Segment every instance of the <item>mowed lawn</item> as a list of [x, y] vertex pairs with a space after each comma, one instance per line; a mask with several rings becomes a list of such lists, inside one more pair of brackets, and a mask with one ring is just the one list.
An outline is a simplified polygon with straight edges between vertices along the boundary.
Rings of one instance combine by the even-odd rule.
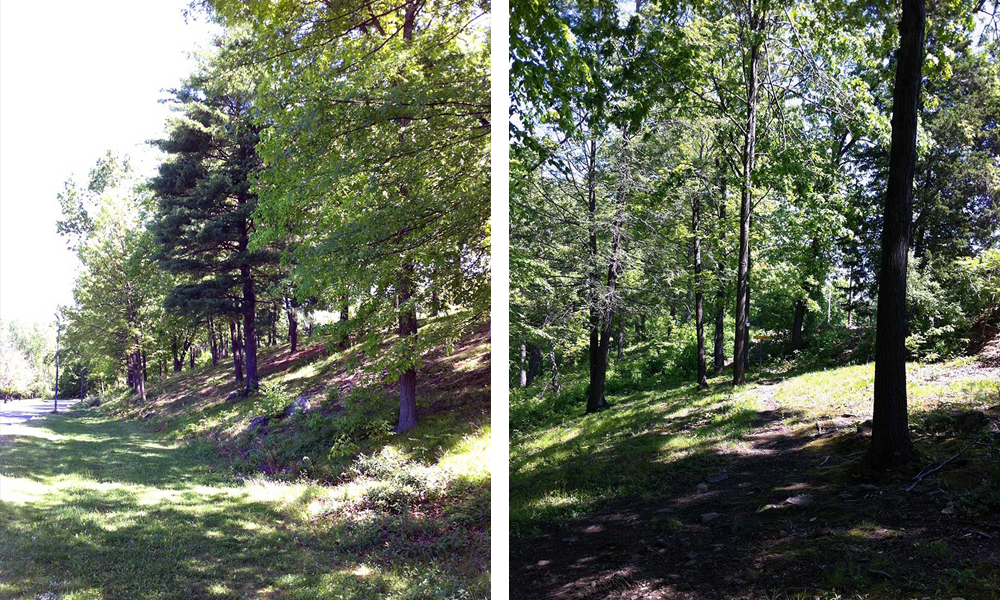
[[447, 519], [417, 511], [377, 512], [351, 503], [358, 484], [323, 486], [303, 481], [283, 483], [258, 479], [238, 480], [214, 464], [208, 447], [175, 441], [144, 431], [140, 423], [112, 420], [93, 409], [78, 408], [64, 415], [49, 417], [6, 429], [0, 439], [0, 599], [86, 600], [196, 598], [472, 598], [488, 596], [488, 564], [476, 565], [460, 539], [456, 543]]

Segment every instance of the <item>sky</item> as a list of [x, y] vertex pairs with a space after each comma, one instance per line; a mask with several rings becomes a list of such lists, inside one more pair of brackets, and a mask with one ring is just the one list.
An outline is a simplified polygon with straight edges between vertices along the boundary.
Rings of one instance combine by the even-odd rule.
[[190, 0], [108, 0], [33, 2], [16, 0], [0, 2], [0, 320], [51, 321], [58, 305], [72, 304], [72, 284], [78, 261], [54, 228], [60, 213], [56, 197], [71, 174], [84, 185], [90, 167], [110, 149], [129, 156], [153, 170], [158, 152], [145, 142], [162, 136], [169, 110], [159, 101], [194, 68], [189, 52], [208, 46], [215, 28], [201, 15], [187, 23], [182, 13]]

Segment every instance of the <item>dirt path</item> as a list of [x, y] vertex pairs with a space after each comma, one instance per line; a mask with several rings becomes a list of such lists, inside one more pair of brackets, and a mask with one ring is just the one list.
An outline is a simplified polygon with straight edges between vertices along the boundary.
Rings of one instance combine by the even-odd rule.
[[[899, 483], [876, 487], [849, 475], [867, 443], [856, 432], [856, 419], [832, 419], [807, 430], [795, 430], [782, 423], [784, 408], [773, 400], [781, 381], [758, 387], [760, 414], [746, 441], [723, 454], [723, 469], [702, 475], [703, 482], [693, 489], [682, 489], [654, 503], [621, 505], [535, 538], [511, 541], [511, 597], [526, 600], [547, 598], [676, 599], [756, 598], [776, 590], [813, 589], [843, 569], [846, 587], [872, 585], [871, 589], [903, 585], [878, 556], [893, 549], [910, 554], [919, 540], [943, 540], [951, 565], [967, 556], [1000, 564], [1000, 529], [988, 534], [985, 525], [965, 526], [940, 513], [951, 505], [934, 493], [907, 494]], [[916, 576], [939, 577], [942, 556], [909, 556], [905, 566], [916, 569]]]

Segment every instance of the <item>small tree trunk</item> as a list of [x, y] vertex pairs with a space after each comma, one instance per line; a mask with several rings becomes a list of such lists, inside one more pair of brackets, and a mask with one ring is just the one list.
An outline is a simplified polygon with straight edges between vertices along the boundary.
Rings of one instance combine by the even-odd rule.
[[701, 289], [700, 275], [701, 271], [701, 241], [698, 233], [700, 221], [700, 195], [696, 193], [692, 201], [692, 222], [694, 269], [695, 307], [697, 354], [697, 383], [699, 388], [703, 389], [708, 387], [707, 380], [707, 372], [705, 352], [703, 301], [703, 293]]
[[519, 387], [523, 388], [527, 386], [526, 356], [526, 348], [525, 344], [520, 344], [519, 379]]
[[551, 384], [557, 396], [561, 392], [561, 386], [559, 382], [559, 373], [554, 350], [553, 349], [549, 352], [551, 376]]
[[[411, 347], [415, 346], [416, 338], [418, 331], [418, 325], [415, 307], [411, 301], [413, 290], [413, 276], [414, 268], [412, 262], [405, 262], [398, 277], [399, 334], [400, 338], [408, 342]], [[396, 432], [402, 432], [414, 428], [418, 421], [415, 390], [416, 384], [416, 370], [411, 367], [404, 372], [400, 380], [400, 405], [399, 420]]]
[[179, 353], [178, 341], [176, 335], [172, 337], [171, 346], [171, 350], [173, 362], [173, 372], [176, 373], [180, 372], [182, 368], [183, 360], [180, 356]]
[[349, 320], [349, 304], [346, 295], [342, 300], [340, 316], [340, 321], [343, 325], [343, 336], [340, 343], [341, 351], [350, 347], [350, 334], [347, 330], [347, 324]]
[[905, 361], [907, 328], [905, 307], [908, 252], [912, 212], [912, 199], [916, 152], [916, 139], [926, 15], [923, 0], [903, 0], [900, 27], [900, 40], [893, 96], [893, 110], [885, 214], [882, 234], [876, 333], [873, 424], [871, 444], [867, 457], [869, 464], [879, 470], [910, 462], [914, 453], [908, 430], [908, 422]]
[[290, 348], [290, 353], [294, 354], [298, 348], [298, 320], [294, 308], [291, 303], [291, 301], [289, 301], [287, 313]]
[[240, 342], [237, 329], [237, 325], [234, 321], [230, 321], [230, 333], [232, 352], [236, 382], [238, 386], [242, 386], [244, 379], [243, 369], [240, 354]]
[[539, 373], [541, 368], [542, 356], [541, 348], [532, 344], [528, 344], [528, 360], [527, 385], [531, 385]]
[[802, 334], [804, 319], [806, 308], [805, 301], [801, 299], [795, 303], [791, 341], [794, 350], [800, 350], [803, 346], [803, 338]]

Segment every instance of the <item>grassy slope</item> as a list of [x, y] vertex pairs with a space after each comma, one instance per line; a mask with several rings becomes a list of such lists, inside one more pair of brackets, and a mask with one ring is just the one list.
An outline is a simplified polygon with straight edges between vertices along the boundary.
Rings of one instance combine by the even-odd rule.
[[[150, 388], [148, 405], [138, 408], [121, 401], [34, 422], [4, 432], [0, 445], [0, 598], [92, 599], [145, 598], [482, 598], [489, 595], [489, 349], [487, 325], [457, 343], [454, 354], [437, 351], [428, 356], [417, 389], [423, 423], [403, 436], [378, 431], [357, 440], [346, 452], [327, 457], [331, 441], [322, 436], [346, 416], [343, 399], [362, 378], [357, 350], [329, 355], [313, 345], [288, 358], [287, 346], [264, 350], [260, 359], [265, 382], [286, 384], [292, 394], [306, 393], [314, 404], [308, 416], [272, 420], [265, 437], [245, 431], [250, 418], [275, 411], [265, 398], [226, 402], [231, 385], [229, 364], [182, 374]], [[391, 392], [372, 385], [365, 399], [381, 406], [391, 400]], [[130, 416], [147, 418], [142, 423], [120, 418]], [[303, 463], [303, 448], [315, 457]]]
[[[613, 515], [622, 506], [680, 507], [681, 512], [700, 503], [688, 495], [711, 474], [739, 468], [750, 477], [744, 484], [762, 488], [741, 506], [742, 500], [726, 501], [727, 510], [749, 512], [748, 523], [757, 509], [784, 501], [795, 489], [844, 490], [870, 476], [856, 466], [868, 442], [857, 433], [857, 424], [871, 417], [872, 363], [813, 371], [776, 374], [734, 390], [723, 377], [712, 380], [709, 390], [701, 392], [688, 383], [654, 383], [647, 389], [625, 389], [608, 397], [614, 408], [591, 416], [582, 413], [586, 373], [581, 369], [568, 374], [566, 389], [560, 397], [539, 396], [540, 384], [512, 393], [511, 490], [511, 530], [515, 546], [527, 548], [544, 539], [579, 539], [574, 532], [595, 517]], [[946, 459], [980, 436], [983, 445], [970, 447], [960, 459], [932, 477], [916, 492], [929, 500], [920, 519], [963, 519], [987, 523], [1000, 512], [1000, 443], [985, 428], [970, 432], [956, 431], [963, 411], [980, 410], [997, 417], [1000, 389], [997, 373], [968, 358], [941, 364], [910, 364], [908, 382], [911, 418], [918, 449], [924, 454], [917, 468]], [[859, 520], [857, 505], [839, 500], [819, 512], [825, 526], [841, 530], [836, 536], [809, 541], [810, 552], [803, 553], [803, 541], [792, 539], [769, 548], [773, 560], [784, 569], [780, 554], [794, 565], [811, 559], [809, 582], [818, 588], [860, 590], [873, 589], [871, 570], [894, 573], [907, 564], [865, 563], [879, 538], [904, 535], [906, 518], [884, 528], [875, 517]], [[996, 560], [996, 553], [952, 561], [947, 542], [929, 531], [912, 542], [931, 564], [924, 577], [945, 577], [949, 567], [974, 590], [1000, 587], [1000, 571], [981, 560]], [[663, 544], [687, 543], [693, 530], [682, 519], [698, 518], [697, 513], [664, 517], [664, 507], [636, 518], [647, 530], [681, 538]], [[911, 473], [883, 483], [906, 504]], [[786, 448], [796, 464], [754, 458], [768, 455], [767, 447]], [[823, 464], [823, 468], [787, 474], [784, 482], [770, 470]], [[862, 550], [844, 551], [844, 539], [861, 543]], [[588, 547], [579, 551], [591, 555], [615, 551]], [[728, 545], [755, 542], [736, 534]], [[775, 538], [786, 534], [787, 525], [776, 525]], [[765, 431], [777, 442], [761, 444]], [[700, 511], [721, 510], [709, 502]], [[842, 557], [830, 565], [829, 555]], [[608, 386], [616, 386], [614, 373]]]

